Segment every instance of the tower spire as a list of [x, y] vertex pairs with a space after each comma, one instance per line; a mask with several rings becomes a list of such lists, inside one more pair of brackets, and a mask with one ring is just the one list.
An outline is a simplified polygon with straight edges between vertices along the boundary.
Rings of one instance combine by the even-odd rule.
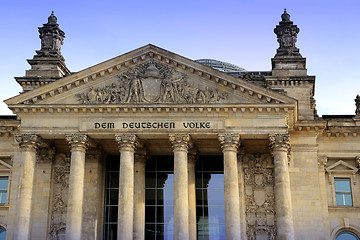
[[24, 77], [15, 77], [16, 81], [23, 87], [23, 91], [28, 91], [41, 86], [55, 81], [63, 77], [71, 74], [71, 73], [65, 64], [65, 60], [61, 53], [61, 48], [63, 41], [65, 37], [65, 33], [59, 28], [59, 24], [57, 22], [57, 18], [52, 10], [51, 14], [48, 18], [48, 22], [39, 27], [39, 37], [41, 41], [41, 49], [36, 51], [36, 55], [31, 59], [26, 60], [31, 65], [31, 69], [27, 70]]
[[302, 76], [307, 75], [306, 66], [306, 59], [302, 57], [299, 50], [296, 46], [297, 36], [300, 30], [290, 19], [290, 15], [285, 7], [283, 14], [281, 16], [281, 20], [277, 26], [275, 27], [274, 32], [276, 35], [279, 46], [275, 55], [272, 59], [272, 75], [280, 75], [284, 76], [287, 75]]

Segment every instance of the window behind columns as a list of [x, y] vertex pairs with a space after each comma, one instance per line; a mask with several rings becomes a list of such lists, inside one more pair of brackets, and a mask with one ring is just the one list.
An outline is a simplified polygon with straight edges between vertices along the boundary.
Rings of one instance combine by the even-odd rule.
[[118, 204], [118, 199], [119, 177], [119, 162], [120, 158], [117, 154], [117, 156], [110, 156], [107, 158], [106, 165], [105, 183], [104, 212], [104, 220], [103, 239], [108, 240], [112, 240], [117, 238], [117, 226]]
[[168, 240], [173, 239], [174, 232], [173, 227], [174, 187], [174, 172], [173, 155], [169, 156], [151, 156], [151, 158], [146, 161], [145, 178], [145, 238], [153, 240]]
[[224, 198], [224, 187], [223, 156], [200, 156], [196, 163], [195, 171], [196, 183], [196, 188], [197, 234], [197, 239], [200, 240], [205, 239], [209, 240], [216, 239], [225, 239], [225, 221]]

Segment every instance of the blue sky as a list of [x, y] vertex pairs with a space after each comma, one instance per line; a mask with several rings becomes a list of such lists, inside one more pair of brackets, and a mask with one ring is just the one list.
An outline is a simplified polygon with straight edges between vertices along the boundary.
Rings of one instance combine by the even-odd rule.
[[96, 1], [68, 1], [15, 0], [2, 2], [2, 12], [0, 16], [0, 28], [1, 34], [0, 43], [0, 79], [1, 83], [0, 94], [0, 114], [12, 114], [2, 101], [18, 94], [22, 90], [13, 77], [24, 76], [26, 70], [30, 68], [25, 59], [31, 59], [40, 46], [38, 35], [38, 27], [47, 22], [47, 18], [54, 10], [61, 28], [66, 35], [61, 54], [65, 57], [67, 66], [73, 73], [150, 43], [191, 59], [212, 58], [232, 63], [252, 71], [271, 71], [271, 59], [275, 54], [278, 45], [273, 29], [279, 21], [284, 8], [287, 8], [292, 20], [300, 28], [297, 44], [302, 55], [307, 58], [308, 75], [316, 75], [315, 97], [317, 101], [318, 114], [354, 114], [355, 109], [354, 100], [356, 94], [360, 94], [360, 1], [308, 0], [297, 1], [283, 0], [248, 0], [166, 1], [112, 1], [108, 0]]

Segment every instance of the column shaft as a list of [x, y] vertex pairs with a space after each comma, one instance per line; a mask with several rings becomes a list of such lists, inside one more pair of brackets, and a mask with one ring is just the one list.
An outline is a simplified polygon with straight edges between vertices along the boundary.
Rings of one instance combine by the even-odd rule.
[[239, 190], [238, 176], [237, 163], [237, 149], [239, 145], [239, 134], [224, 134], [218, 136], [223, 150], [224, 164], [224, 183], [225, 217], [225, 228], [226, 239], [230, 239], [234, 240], [236, 239], [240, 240], [241, 233], [240, 228], [240, 213]]
[[188, 164], [187, 155], [190, 138], [189, 134], [175, 134], [169, 136], [172, 143], [174, 154], [174, 240], [189, 240], [189, 220], [188, 197], [188, 169], [187, 162]]
[[67, 210], [66, 233], [66, 239], [73, 240], [81, 240], [82, 224], [83, 200], [84, 187], [85, 167], [85, 152], [87, 148], [87, 136], [82, 134], [66, 135], [66, 139], [69, 143], [71, 151], [71, 158], [70, 169], [69, 184], [68, 203]]
[[120, 163], [119, 186], [118, 213], [118, 219], [117, 240], [133, 240], [133, 232], [134, 200], [134, 153], [136, 145], [136, 136], [132, 134], [123, 134], [121, 135], [116, 135], [115, 137], [118, 142], [119, 149], [120, 153]]
[[189, 239], [192, 240], [196, 240], [197, 231], [196, 226], [196, 196], [195, 175], [195, 161], [196, 153], [192, 153], [191, 155], [189, 152], [188, 161], [188, 197], [189, 201], [188, 205], [189, 217]]
[[17, 228], [15, 231], [14, 238], [17, 239], [30, 239], [30, 219], [31, 215], [32, 199], [35, 168], [36, 158], [36, 152], [40, 143], [40, 138], [36, 135], [25, 134], [23, 135], [16, 136], [16, 139], [19, 143], [21, 152], [22, 162], [22, 172], [20, 182], [20, 194], [18, 202]]
[[280, 240], [294, 240], [294, 232], [292, 214], [291, 190], [290, 185], [290, 179], [288, 167], [288, 152], [290, 148], [289, 138], [289, 134], [277, 134], [269, 137], [270, 141], [270, 146], [273, 152], [274, 162], [275, 189], [275, 198], [276, 218], [278, 238]]
[[145, 239], [145, 160], [146, 150], [142, 152], [137, 152], [135, 155], [135, 162], [134, 169], [135, 167], [134, 186], [134, 219], [133, 223], [134, 233], [134, 240], [141, 240]]

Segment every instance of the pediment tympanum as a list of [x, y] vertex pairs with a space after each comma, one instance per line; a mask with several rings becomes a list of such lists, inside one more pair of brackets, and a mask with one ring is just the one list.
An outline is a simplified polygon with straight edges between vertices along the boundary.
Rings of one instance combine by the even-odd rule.
[[131, 52], [99, 64], [49, 84], [17, 96], [6, 101], [10, 108], [19, 108], [33, 106], [67, 105], [71, 106], [78, 105], [133, 105], [195, 104], [252, 104], [269, 105], [286, 104], [295, 107], [297, 101], [286, 96], [255, 85], [187, 59], [152, 45], [148, 45]]
[[151, 61], [141, 64], [118, 75], [116, 81], [103, 87], [91, 87], [86, 91], [76, 95], [78, 101], [82, 104], [105, 104], [144, 103], [182, 103], [186, 104], [201, 103], [201, 104], [227, 102], [228, 94], [221, 92], [214, 87], [204, 86], [196, 86], [193, 81], [189, 80], [189, 76], [170, 67], [164, 64], [151, 60]]

